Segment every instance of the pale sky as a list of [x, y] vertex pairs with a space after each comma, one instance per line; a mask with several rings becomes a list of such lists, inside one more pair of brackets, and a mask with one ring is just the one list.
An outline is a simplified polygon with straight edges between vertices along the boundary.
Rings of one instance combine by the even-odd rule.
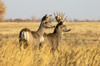
[[31, 18], [31, 16], [36, 16], [34, 17], [40, 18], [46, 14], [53, 14], [53, 12], [65, 12], [65, 13], [69, 20], [70, 19], [92, 19], [97, 20], [95, 19], [100, 19], [100, 0], [2, 0], [5, 4], [7, 8], [6, 10], [7, 10], [6, 14], [6, 18], [14, 18], [12, 19], [17, 18]]

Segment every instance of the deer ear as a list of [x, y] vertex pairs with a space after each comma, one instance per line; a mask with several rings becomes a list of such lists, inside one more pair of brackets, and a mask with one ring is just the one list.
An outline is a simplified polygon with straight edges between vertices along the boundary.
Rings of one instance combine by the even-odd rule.
[[52, 15], [49, 15], [46, 20], [49, 21], [51, 19]]
[[47, 13], [42, 19], [41, 21], [43, 22], [43, 21], [47, 19]]

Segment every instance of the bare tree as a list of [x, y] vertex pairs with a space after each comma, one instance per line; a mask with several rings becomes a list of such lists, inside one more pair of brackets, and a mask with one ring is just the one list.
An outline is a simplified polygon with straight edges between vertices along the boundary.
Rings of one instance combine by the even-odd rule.
[[6, 12], [6, 8], [4, 2], [3, 2], [0, 0], [0, 21], [3, 20]]

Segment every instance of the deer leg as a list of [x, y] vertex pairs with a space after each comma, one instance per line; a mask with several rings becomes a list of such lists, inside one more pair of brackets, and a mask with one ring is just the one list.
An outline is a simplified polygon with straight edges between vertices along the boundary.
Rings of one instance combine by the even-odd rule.
[[39, 50], [43, 47], [42, 44], [44, 43], [40, 43], [39, 46]]
[[24, 49], [25, 49], [29, 46], [28, 45], [26, 42], [24, 45]]

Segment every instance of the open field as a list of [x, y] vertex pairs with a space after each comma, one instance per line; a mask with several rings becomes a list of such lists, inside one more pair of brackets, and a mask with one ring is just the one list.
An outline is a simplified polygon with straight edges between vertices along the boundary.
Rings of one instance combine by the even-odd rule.
[[[0, 25], [0, 66], [100, 66], [100, 22], [85, 22], [69, 23], [65, 24], [72, 30], [70, 32], [64, 33], [63, 39], [59, 47], [58, 46], [59, 52], [55, 51], [54, 55], [53, 56], [51, 52], [50, 54], [51, 47], [48, 47], [46, 43], [44, 46], [40, 49], [42, 50], [33, 50], [29, 47], [26, 49], [22, 49], [24, 50], [20, 51], [18, 41], [18, 34], [22, 28], [26, 28], [25, 27], [35, 31], [37, 30], [39, 26], [39, 21], [38, 23], [34, 22], [1, 22]], [[44, 32], [48, 33], [52, 33], [53, 31], [53, 29], [48, 29]], [[52, 23], [55, 25], [56, 25], [56, 23]]]

